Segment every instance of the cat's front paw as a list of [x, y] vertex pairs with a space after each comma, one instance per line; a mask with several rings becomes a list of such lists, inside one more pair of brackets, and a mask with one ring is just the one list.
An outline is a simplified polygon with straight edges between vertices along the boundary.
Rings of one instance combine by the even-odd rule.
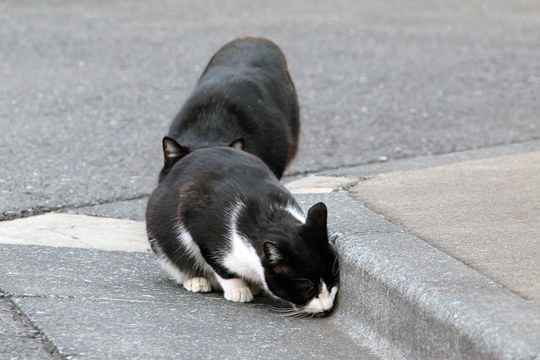
[[203, 277], [193, 277], [195, 278], [187, 279], [183, 284], [184, 288], [189, 291], [197, 293], [199, 292], [204, 293], [210, 292], [213, 289], [209, 280]]
[[237, 288], [232, 288], [225, 291], [224, 294], [225, 299], [235, 302], [250, 302], [253, 300], [253, 296], [249, 287], [235, 287]]

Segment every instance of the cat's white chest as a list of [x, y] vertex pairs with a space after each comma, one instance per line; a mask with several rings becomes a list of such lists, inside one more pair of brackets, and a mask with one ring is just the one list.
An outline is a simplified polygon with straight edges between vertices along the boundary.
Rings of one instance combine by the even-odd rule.
[[265, 289], [267, 288], [264, 278], [264, 271], [260, 259], [252, 245], [238, 232], [237, 225], [238, 216], [243, 207], [243, 203], [237, 203], [230, 211], [229, 231], [228, 236], [230, 243], [230, 252], [226, 253], [223, 259], [223, 264], [226, 268], [248, 280], [261, 286]]
[[225, 255], [223, 261], [223, 265], [228, 269], [237, 274], [241, 275], [243, 278], [260, 285], [266, 288], [264, 280], [264, 270], [254, 248], [244, 240], [242, 236], [237, 233], [231, 238], [231, 252]]

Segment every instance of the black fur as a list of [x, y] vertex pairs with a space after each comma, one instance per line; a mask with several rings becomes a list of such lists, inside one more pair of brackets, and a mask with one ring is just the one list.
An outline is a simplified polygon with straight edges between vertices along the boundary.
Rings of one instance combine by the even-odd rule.
[[206, 275], [195, 266], [196, 261], [180, 247], [175, 230], [180, 222], [190, 233], [206, 261], [218, 275], [224, 278], [241, 277], [223, 266], [222, 257], [230, 251], [231, 243], [227, 236], [229, 232], [230, 209], [240, 201], [245, 206], [239, 214], [237, 225], [238, 232], [248, 239], [258, 255], [264, 270], [265, 281], [271, 293], [280, 298], [300, 306], [304, 305], [319, 293], [322, 278], [329, 289], [338, 283], [339, 266], [336, 254], [328, 239], [326, 206], [322, 203], [315, 204], [309, 211], [305, 225], [284, 209], [289, 205], [302, 212], [294, 198], [260, 159], [237, 149], [225, 147], [213, 147], [192, 152], [178, 161], [152, 194], [149, 200], [146, 213], [147, 229], [154, 251], [166, 256], [177, 268], [193, 277]]
[[[257, 156], [265, 162], [279, 179], [296, 153], [299, 133], [299, 109], [295, 87], [288, 72], [285, 58], [279, 47], [268, 39], [253, 37], [245, 37], [236, 39], [223, 46], [211, 59], [199, 80], [193, 92], [175, 118], [169, 129], [168, 137], [180, 144], [186, 152], [213, 146], [225, 146], [240, 138], [245, 139], [245, 150]], [[159, 177], [161, 181], [172, 167], [166, 161]]]

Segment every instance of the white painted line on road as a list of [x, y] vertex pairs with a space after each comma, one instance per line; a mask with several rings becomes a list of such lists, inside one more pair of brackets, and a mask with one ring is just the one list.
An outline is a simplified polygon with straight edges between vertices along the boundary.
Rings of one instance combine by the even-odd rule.
[[88, 248], [109, 251], [144, 252], [150, 252], [150, 247], [146, 235], [144, 222], [120, 219], [97, 217], [82, 215], [55, 213], [41, 215], [9, 221], [0, 222], [0, 244], [39, 245], [45, 246], [60, 247]]
[[286, 186], [292, 194], [313, 194], [328, 193], [352, 186], [358, 183], [358, 179], [343, 177], [321, 176], [309, 176], [289, 182]]

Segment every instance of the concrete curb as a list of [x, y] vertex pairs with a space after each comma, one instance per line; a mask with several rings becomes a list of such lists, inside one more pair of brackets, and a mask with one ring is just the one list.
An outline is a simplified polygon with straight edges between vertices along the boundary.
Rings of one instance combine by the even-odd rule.
[[342, 274], [339, 307], [335, 314], [335, 321], [345, 328], [351, 335], [362, 334], [363, 342], [367, 334], [371, 346], [388, 358], [435, 359], [537, 359], [540, 355], [540, 309], [418, 238], [402, 232], [392, 224], [369, 210], [343, 193], [335, 192], [327, 194], [297, 195], [304, 207], [321, 200], [329, 206], [329, 223], [341, 232], [336, 242], [341, 258]]

